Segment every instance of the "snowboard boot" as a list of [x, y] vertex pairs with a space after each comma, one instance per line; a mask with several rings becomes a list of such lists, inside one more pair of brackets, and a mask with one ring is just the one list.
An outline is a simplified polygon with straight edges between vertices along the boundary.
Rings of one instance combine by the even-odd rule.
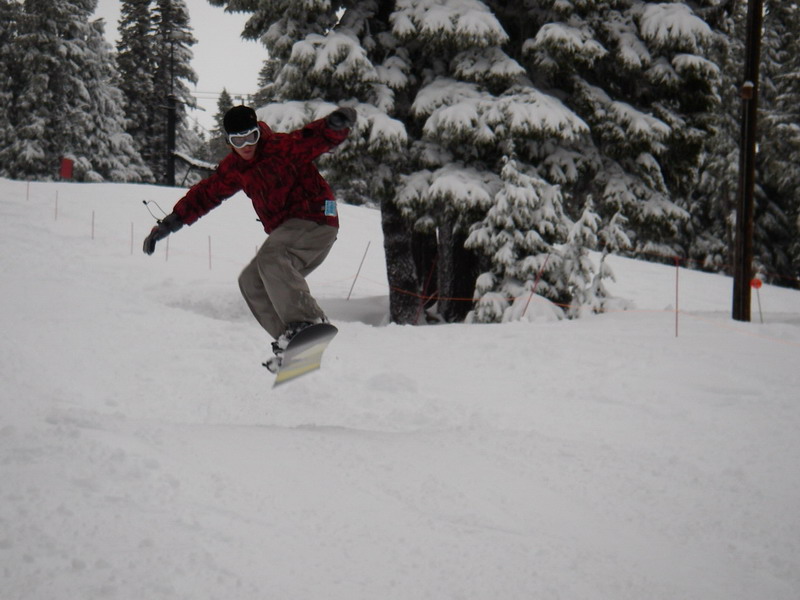
[[314, 321], [299, 321], [289, 323], [286, 330], [276, 341], [272, 342], [272, 349], [275, 356], [271, 357], [262, 364], [272, 373], [277, 373], [282, 363], [283, 354], [288, 346], [291, 339], [301, 331], [312, 325], [329, 322], [325, 316]]
[[281, 350], [281, 351], [285, 350], [291, 339], [301, 331], [313, 325], [329, 322], [326, 316], [312, 321], [297, 321], [289, 323], [286, 330], [277, 340], [273, 345], [274, 348], [276, 343]]
[[283, 354], [288, 341], [281, 347], [280, 340], [272, 342], [272, 350], [274, 355], [261, 364], [268, 369], [272, 374], [277, 373], [282, 363]]

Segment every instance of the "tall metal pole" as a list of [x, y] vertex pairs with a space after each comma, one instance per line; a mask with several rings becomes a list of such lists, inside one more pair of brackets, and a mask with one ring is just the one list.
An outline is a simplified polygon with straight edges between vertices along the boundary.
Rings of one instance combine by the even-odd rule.
[[747, 33], [746, 37], [744, 82], [741, 88], [740, 94], [743, 100], [742, 112], [740, 158], [734, 261], [733, 319], [741, 321], [751, 321], [751, 294], [750, 283], [753, 273], [753, 228], [757, 120], [761, 34], [763, 22], [763, 0], [748, 0]]

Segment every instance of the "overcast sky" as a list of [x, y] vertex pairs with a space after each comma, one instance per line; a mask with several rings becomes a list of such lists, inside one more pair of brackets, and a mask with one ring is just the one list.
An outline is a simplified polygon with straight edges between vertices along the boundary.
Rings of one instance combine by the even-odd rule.
[[[233, 98], [257, 92], [258, 74], [267, 55], [267, 51], [260, 43], [242, 40], [240, 35], [247, 17], [244, 13], [231, 14], [218, 7], [211, 6], [206, 0], [185, 0], [194, 36], [198, 41], [192, 48], [193, 55], [192, 66], [198, 77], [198, 83], [193, 90], [199, 106], [206, 110], [190, 111], [190, 117], [195, 118], [205, 129], [212, 129], [217, 100], [222, 89], [226, 88]], [[118, 22], [120, 15], [120, 0], [99, 0], [95, 16], [106, 21], [106, 38], [116, 48]]]

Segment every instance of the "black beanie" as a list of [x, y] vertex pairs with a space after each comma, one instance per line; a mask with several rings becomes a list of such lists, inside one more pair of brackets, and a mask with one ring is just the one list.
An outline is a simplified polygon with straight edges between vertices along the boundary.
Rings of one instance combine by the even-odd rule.
[[255, 111], [251, 108], [243, 105], [239, 105], [228, 110], [223, 117], [223, 125], [226, 133], [230, 134], [244, 132], [258, 126], [257, 119]]

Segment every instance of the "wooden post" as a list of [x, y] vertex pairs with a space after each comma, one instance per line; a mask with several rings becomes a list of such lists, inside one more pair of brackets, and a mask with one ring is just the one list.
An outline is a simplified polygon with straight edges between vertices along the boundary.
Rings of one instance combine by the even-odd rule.
[[748, 7], [745, 67], [744, 78], [740, 93], [743, 101], [742, 113], [738, 195], [734, 257], [734, 284], [732, 318], [741, 321], [751, 321], [751, 292], [750, 283], [753, 273], [753, 226], [757, 121], [761, 35], [763, 16], [763, 0], [749, 0]]

